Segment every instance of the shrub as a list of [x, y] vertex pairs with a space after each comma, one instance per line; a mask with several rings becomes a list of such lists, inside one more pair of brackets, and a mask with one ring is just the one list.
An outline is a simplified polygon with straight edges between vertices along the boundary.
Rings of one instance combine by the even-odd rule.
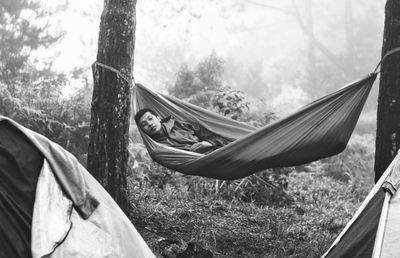
[[356, 193], [360, 196], [364, 196], [372, 186], [374, 181], [374, 171], [373, 167], [374, 157], [374, 136], [370, 134], [366, 134], [362, 135], [355, 135], [351, 138], [347, 147], [343, 152], [338, 155], [325, 159], [320, 162], [323, 175], [330, 177], [348, 184], [353, 193]]

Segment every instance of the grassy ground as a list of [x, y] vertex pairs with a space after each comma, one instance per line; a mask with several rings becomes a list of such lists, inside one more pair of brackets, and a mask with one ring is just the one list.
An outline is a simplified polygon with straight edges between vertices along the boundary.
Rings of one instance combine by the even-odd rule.
[[146, 187], [131, 181], [133, 195], [131, 201], [135, 206], [131, 214], [131, 219], [151, 248], [160, 257], [176, 257], [177, 253], [184, 251], [189, 243], [194, 243], [203, 249], [210, 250], [215, 257], [318, 257], [326, 251], [337, 235], [351, 217], [368, 191], [356, 192], [350, 187], [332, 178], [302, 173], [289, 176], [289, 186], [286, 191], [294, 199], [291, 203], [280, 207], [264, 205], [258, 205], [235, 200], [228, 201], [216, 195], [208, 196], [195, 195], [186, 189], [168, 185], [163, 188]]
[[[138, 168], [129, 180], [132, 208], [130, 218], [145, 240], [158, 257], [320, 257], [327, 249], [346, 224], [372, 187], [371, 152], [364, 148], [365, 139], [354, 143], [342, 154], [336, 157], [292, 170], [284, 177], [285, 181], [281, 184], [275, 180], [264, 176], [263, 178], [279, 185], [279, 189], [272, 189], [266, 185], [260, 184], [257, 178], [251, 177], [245, 182], [235, 182], [223, 183], [219, 181], [197, 177], [190, 177], [166, 171], [159, 167], [148, 167], [148, 171], [141, 174]], [[198, 256], [189, 256], [192, 250], [197, 250]], [[238, 190], [239, 183], [243, 189]]]

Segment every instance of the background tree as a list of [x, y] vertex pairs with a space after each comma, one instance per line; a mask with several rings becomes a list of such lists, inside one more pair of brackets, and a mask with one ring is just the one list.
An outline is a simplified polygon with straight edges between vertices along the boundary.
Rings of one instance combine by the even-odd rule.
[[168, 89], [169, 94], [181, 99], [185, 99], [194, 104], [206, 108], [211, 108], [211, 99], [222, 86], [221, 77], [223, 70], [223, 60], [213, 52], [199, 63], [198, 63], [194, 69], [190, 69], [187, 64], [183, 64], [178, 71], [176, 81]]
[[[221, 77], [224, 72], [224, 66], [225, 62], [222, 58], [217, 56], [214, 51], [197, 64], [191, 69], [185, 64], [181, 66], [177, 74], [174, 84], [168, 87], [168, 94], [169, 94], [194, 104], [237, 120], [250, 123], [257, 127], [262, 126], [269, 123], [273, 120], [277, 118], [275, 113], [267, 108], [261, 112], [251, 111], [249, 98], [245, 93], [228, 85]], [[260, 106], [261, 103], [258, 103], [254, 106]]]
[[[35, 104], [41, 107], [43, 103], [39, 103], [35, 98], [41, 94], [54, 95], [59, 89], [64, 77], [51, 71], [51, 62], [43, 63], [41, 70], [35, 65], [35, 61], [30, 58], [31, 53], [41, 48], [45, 48], [56, 42], [60, 37], [51, 33], [48, 29], [47, 23], [40, 25], [32, 21], [44, 20], [47, 16], [38, 3], [30, 1], [20, 0], [14, 1], [0, 1], [0, 83], [2, 84], [0, 88], [3, 102], [13, 102], [4, 100], [6, 95], [10, 97], [7, 99], [16, 98], [20, 107], [38, 109]], [[16, 105], [9, 105], [3, 104], [0, 111], [4, 115], [10, 115], [14, 113]], [[48, 87], [51, 80], [54, 90], [46, 92], [42, 90]], [[40, 96], [46, 98], [50, 96]]]
[[[400, 110], [400, 54], [394, 54], [389, 57], [382, 63], [378, 102], [377, 119], [376, 145], [375, 160], [375, 182], [379, 179], [396, 154], [400, 146], [400, 122], [399, 118]], [[392, 49], [400, 46], [400, 2], [395, 0], [387, 0], [385, 8], [385, 19], [383, 41], [382, 52], [382, 56]]]
[[[7, 85], [10, 90], [17, 90], [15, 85], [19, 83], [26, 83], [39, 78], [49, 76], [51, 66], [50, 62], [44, 64], [42, 69], [35, 68], [29, 58], [32, 52], [42, 47], [47, 47], [56, 42], [60, 37], [60, 35], [53, 35], [48, 28], [48, 24], [42, 25], [39, 23], [31, 22], [45, 19], [49, 14], [43, 11], [37, 2], [22, 0], [6, 0], [0, 2], [0, 33], [1, 37], [0, 46], [0, 81]], [[32, 68], [37, 73], [32, 73]]]
[[[87, 102], [81, 101], [84, 89], [79, 90], [71, 100], [62, 96], [62, 88], [67, 84], [68, 76], [64, 73], [53, 71], [53, 61], [34, 56], [35, 52], [49, 49], [62, 38], [62, 32], [52, 30], [49, 20], [69, 6], [59, 4], [53, 11], [45, 10], [39, 1], [14, 0], [10, 1], [0, 1], [0, 114], [11, 118], [29, 128], [45, 136], [58, 143], [76, 155], [81, 161], [85, 160], [87, 149], [87, 138], [89, 115]], [[73, 72], [72, 78], [77, 79], [84, 73], [78, 70]]]
[[352, 0], [344, 0], [344, 18], [345, 34], [346, 50], [345, 54], [347, 57], [345, 60], [347, 69], [352, 73], [354, 73], [355, 62], [356, 58], [356, 52], [354, 44], [355, 41], [354, 36], [354, 28], [353, 5]]
[[313, 11], [313, 8], [312, 10], [313, 4], [312, 0], [306, 0], [305, 3], [305, 9], [306, 15], [305, 19], [306, 27], [309, 28], [309, 31], [312, 36], [308, 39], [307, 49], [308, 71], [307, 71], [310, 83], [311, 83], [315, 86], [314, 84], [315, 80], [315, 70], [316, 64], [315, 66], [316, 61], [315, 48], [314, 44], [310, 38], [316, 37], [314, 35]]
[[[130, 104], [130, 85], [120, 76], [116, 73], [98, 66], [93, 66], [93, 73], [94, 83], [91, 114], [91, 125], [88, 155], [88, 169], [103, 185], [113, 197], [125, 212], [128, 207], [126, 182], [128, 155]], [[111, 1], [105, 0], [103, 12], [101, 16], [97, 58], [97, 62], [110, 66], [118, 70], [127, 78], [132, 78], [132, 72], [134, 60], [135, 32], [135, 16], [136, 0], [119, 0]]]

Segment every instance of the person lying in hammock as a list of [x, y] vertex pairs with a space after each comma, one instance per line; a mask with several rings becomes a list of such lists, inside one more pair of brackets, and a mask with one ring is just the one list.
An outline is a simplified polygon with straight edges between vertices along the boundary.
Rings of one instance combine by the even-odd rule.
[[222, 137], [216, 134], [211, 132], [199, 124], [184, 121], [180, 121], [171, 116], [161, 119], [159, 117], [153, 110], [145, 108], [138, 111], [135, 116], [135, 120], [140, 129], [157, 142], [176, 148], [199, 153], [208, 153], [229, 143], [229, 141]]

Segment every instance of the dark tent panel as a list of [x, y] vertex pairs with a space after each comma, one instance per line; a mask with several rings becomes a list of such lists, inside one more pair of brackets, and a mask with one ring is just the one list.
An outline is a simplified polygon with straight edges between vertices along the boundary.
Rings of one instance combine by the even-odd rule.
[[397, 192], [400, 185], [400, 155], [398, 153], [379, 180], [371, 190], [352, 218], [341, 232], [327, 251], [323, 254], [322, 258], [332, 257], [367, 258], [365, 257], [386, 258], [399, 257], [400, 251], [400, 196]]
[[27, 138], [23, 133], [15, 129], [12, 125], [5, 121], [0, 121], [0, 223], [0, 250], [1, 257], [7, 258], [14, 257], [31, 257], [31, 228], [33, 207], [35, 199], [35, 195], [36, 185], [43, 162], [43, 157], [37, 149]]
[[378, 191], [355, 221], [342, 237], [340, 242], [332, 249], [326, 257], [336, 258], [341, 257], [356, 258], [371, 257], [373, 251], [376, 233], [379, 223], [384, 197], [385, 196], [383, 191]]

